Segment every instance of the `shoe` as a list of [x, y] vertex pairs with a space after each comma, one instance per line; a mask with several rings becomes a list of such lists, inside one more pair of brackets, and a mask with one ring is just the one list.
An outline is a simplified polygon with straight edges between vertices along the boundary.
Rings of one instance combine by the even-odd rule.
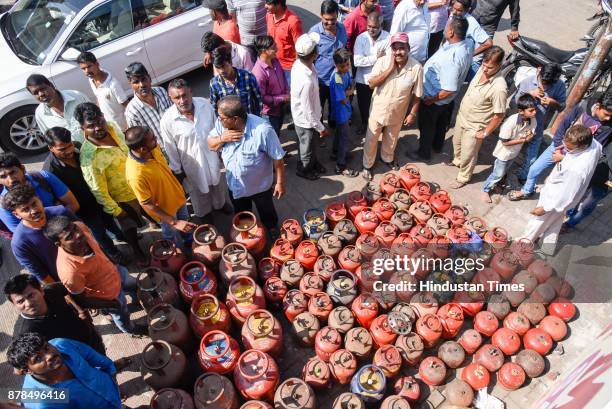
[[429, 160], [429, 158], [425, 158], [421, 156], [418, 152], [414, 151], [407, 151], [405, 154], [408, 158], [414, 161], [419, 162], [424, 162]]
[[296, 173], [297, 176], [308, 180], [314, 180], [312, 181], [319, 179], [319, 176], [313, 172], [311, 171], [305, 171], [300, 170], [296, 171]]
[[140, 324], [134, 324], [134, 326], [130, 334], [133, 338], [140, 338], [144, 336], [148, 335], [148, 328], [146, 325]]
[[396, 161], [388, 162], [382, 161], [383, 165], [384, 164], [392, 170], [395, 171], [399, 170], [400, 166], [399, 165]]
[[316, 173], [320, 174], [324, 174], [328, 171], [326, 169], [321, 163], [317, 162], [316, 162], [314, 166], [314, 169]]
[[370, 181], [374, 178], [370, 169], [364, 168], [361, 173], [361, 175], [365, 180]]
[[345, 166], [344, 167], [336, 165], [335, 170], [335, 174], [350, 177], [352, 178], [358, 176], [359, 172], [353, 169], [349, 168]]
[[223, 205], [223, 207], [219, 209], [218, 209], [221, 213], [226, 214], [231, 214], [235, 211], [234, 210], [231, 204], [227, 202]]

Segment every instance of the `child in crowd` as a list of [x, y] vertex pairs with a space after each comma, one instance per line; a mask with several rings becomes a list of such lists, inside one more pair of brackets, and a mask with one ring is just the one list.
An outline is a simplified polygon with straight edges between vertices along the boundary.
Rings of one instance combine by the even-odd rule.
[[531, 94], [525, 94], [518, 98], [517, 105], [518, 113], [514, 114], [507, 118], [501, 127], [499, 133], [499, 140], [494, 150], [493, 155], [496, 159], [491, 173], [485, 182], [483, 188], [482, 198], [485, 203], [491, 203], [489, 192], [495, 187], [497, 183], [503, 179], [514, 160], [520, 152], [523, 144], [532, 140], [537, 123], [535, 118], [537, 111], [537, 101]]
[[336, 160], [336, 165], [335, 170], [336, 174], [352, 177], [359, 175], [357, 171], [346, 166], [346, 159], [348, 148], [348, 142], [350, 127], [349, 123], [352, 113], [352, 107], [350, 101], [350, 97], [354, 91], [353, 82], [350, 72], [351, 67], [350, 62], [350, 52], [344, 48], [340, 48], [334, 52], [333, 57], [335, 68], [330, 77], [330, 100], [331, 114], [336, 124], [336, 129], [334, 138], [332, 160]]

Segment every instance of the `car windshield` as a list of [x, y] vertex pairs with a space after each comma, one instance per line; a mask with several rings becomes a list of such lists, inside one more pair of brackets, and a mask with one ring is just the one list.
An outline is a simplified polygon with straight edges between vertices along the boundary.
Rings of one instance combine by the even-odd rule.
[[70, 24], [76, 15], [90, 0], [21, 0], [8, 12], [2, 17], [2, 31], [7, 41], [15, 53], [26, 62], [33, 64], [42, 64], [57, 39]]

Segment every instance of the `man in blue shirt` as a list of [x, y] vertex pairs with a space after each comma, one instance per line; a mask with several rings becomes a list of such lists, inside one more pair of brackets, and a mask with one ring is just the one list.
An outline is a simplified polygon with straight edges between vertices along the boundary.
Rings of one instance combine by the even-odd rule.
[[[78, 201], [65, 184], [54, 175], [46, 171], [32, 172], [26, 172], [25, 168], [13, 153], [2, 153], [0, 156], [0, 183], [3, 187], [0, 193], [0, 199], [6, 195], [8, 191], [20, 185], [29, 184], [33, 187], [37, 195], [41, 200], [44, 207], [59, 205], [63, 205], [73, 212], [77, 212], [80, 207]], [[2, 207], [0, 209], [0, 219], [12, 233], [14, 232], [20, 220], [10, 211]]]
[[493, 41], [475, 18], [469, 12], [472, 6], [472, 0], [456, 0], [452, 3], [451, 14], [451, 19], [455, 17], [464, 17], [468, 22], [468, 29], [466, 35], [466, 39], [472, 42], [474, 59], [467, 77], [468, 83], [473, 78], [480, 67], [482, 63], [482, 53], [493, 46]]
[[518, 175], [519, 180], [526, 181], [530, 168], [534, 163], [538, 156], [540, 146], [544, 133], [546, 119], [555, 111], [561, 111], [565, 108], [566, 96], [565, 84], [560, 78], [562, 72], [561, 68], [558, 64], [552, 63], [537, 69], [537, 73], [522, 80], [518, 85], [514, 100], [515, 105], [521, 95], [528, 93], [535, 97], [537, 102], [537, 111], [536, 118], [537, 124], [534, 138], [528, 143], [523, 163]]
[[11, 190], [3, 197], [2, 205], [22, 220], [16, 228], [11, 243], [11, 248], [18, 262], [42, 282], [50, 283], [58, 280], [56, 262], [58, 250], [54, 243], [44, 236], [43, 230], [49, 219], [58, 215], [63, 215], [75, 219], [74, 215], [63, 206], [53, 206], [45, 208], [35, 192], [34, 188], [26, 183], [18, 186]]
[[[347, 43], [347, 35], [344, 26], [338, 22], [338, 16], [339, 8], [337, 3], [332, 0], [325, 0], [321, 5], [321, 22], [310, 28], [309, 33], [316, 33], [320, 36], [317, 46], [318, 56], [314, 64], [319, 80], [319, 95], [321, 103], [321, 109], [324, 110], [326, 101], [330, 98], [330, 94], [329, 81], [334, 68], [333, 56], [335, 51], [340, 48], [345, 48]], [[331, 127], [335, 126], [331, 113], [331, 103], [328, 112], [328, 123]], [[325, 173], [324, 171], [318, 173]]]
[[[266, 120], [247, 113], [245, 108], [238, 96], [227, 96], [220, 100], [218, 106], [218, 121], [208, 137], [208, 147], [214, 151], [221, 151], [221, 156], [225, 166], [230, 196], [235, 212], [251, 211], [253, 202], [261, 218], [262, 224], [268, 229], [270, 236], [273, 240], [280, 235], [277, 227], [278, 217], [274, 206], [273, 197], [280, 199], [285, 192], [284, 164], [283, 159], [285, 153], [274, 130]], [[272, 186], [274, 179], [274, 171], [276, 171], [276, 183]]]
[[430, 160], [432, 148], [437, 152], [442, 152], [446, 131], [449, 125], [452, 113], [453, 104], [451, 104], [456, 97], [471, 66], [473, 49], [466, 37], [468, 26], [467, 20], [461, 17], [455, 17], [448, 22], [445, 31], [446, 43], [427, 61], [424, 67], [424, 97], [419, 107], [418, 124], [420, 135], [418, 152], [407, 152], [407, 156], [413, 160]]
[[112, 361], [85, 344], [64, 338], [58, 338], [48, 341], [41, 335], [37, 333], [30, 332], [22, 335], [11, 343], [7, 352], [7, 360], [19, 373], [25, 376], [22, 388], [31, 388], [43, 391], [56, 391], [61, 400], [61, 392], [65, 393], [64, 401], [51, 399], [43, 400], [39, 403], [25, 403], [25, 409], [53, 409], [57, 408], [86, 409], [108, 409], [121, 408], [121, 401], [119, 388], [116, 379], [116, 367]]

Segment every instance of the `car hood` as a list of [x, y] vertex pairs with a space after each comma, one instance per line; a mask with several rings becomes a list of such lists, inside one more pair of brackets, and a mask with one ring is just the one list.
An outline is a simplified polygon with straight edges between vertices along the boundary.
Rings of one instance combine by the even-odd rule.
[[0, 99], [24, 89], [26, 81], [29, 75], [33, 73], [39, 73], [45, 75], [49, 75], [45, 71], [42, 66], [28, 64], [23, 61], [16, 55], [13, 52], [3, 35], [0, 35], [0, 61], [2, 64], [2, 74], [0, 77]]

